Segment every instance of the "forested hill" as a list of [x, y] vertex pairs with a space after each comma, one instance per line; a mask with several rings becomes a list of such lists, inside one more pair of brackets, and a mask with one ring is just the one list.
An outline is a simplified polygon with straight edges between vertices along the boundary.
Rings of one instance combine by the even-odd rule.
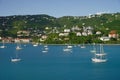
[[97, 14], [86, 16], [65, 16], [58, 18], [53, 17], [48, 15], [43, 14], [39, 15], [22, 15], [6, 16], [1, 16], [0, 19], [0, 36], [15, 36], [16, 32], [20, 30], [31, 30], [29, 29], [36, 30], [34, 29], [43, 31], [45, 28], [46, 27], [58, 27], [62, 28], [64, 27], [69, 28], [75, 26], [81, 27], [86, 26], [91, 26], [95, 28], [96, 29], [103, 30], [107, 28], [107, 29], [111, 30], [115, 29], [113, 30], [118, 30], [119, 34], [120, 32], [120, 13], [106, 13], [102, 14]]
[[[120, 13], [108, 13], [110, 14], [106, 13], [107, 14], [98, 14], [87, 16], [68, 16], [62, 17], [57, 19], [60, 25], [61, 23], [62, 26], [65, 25], [68, 27], [76, 26], [76, 25], [80, 27], [85, 26], [91, 26], [97, 29], [102, 29], [109, 28], [111, 30], [112, 29], [116, 30], [120, 30]], [[118, 31], [119, 32], [120, 34], [120, 31]]]
[[45, 27], [50, 27], [59, 26], [57, 22], [56, 23], [56, 19], [57, 18], [53, 17], [47, 15], [41, 14], [43, 15], [16, 15], [12, 16], [0, 17], [0, 32], [1, 30], [0, 34], [6, 36], [7, 35], [11, 36], [15, 36], [16, 32], [20, 30], [44, 30]]

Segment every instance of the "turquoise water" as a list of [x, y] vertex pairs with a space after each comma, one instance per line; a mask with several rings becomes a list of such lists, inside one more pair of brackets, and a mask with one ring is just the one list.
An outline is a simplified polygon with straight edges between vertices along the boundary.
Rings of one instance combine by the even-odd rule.
[[[36, 47], [33, 47], [32, 44], [25, 44], [27, 45], [22, 44], [22, 50], [16, 51], [15, 48], [16, 44], [4, 44], [8, 47], [3, 49], [0, 48], [0, 80], [119, 80], [120, 78], [120, 46], [118, 45], [108, 45], [104, 46], [104, 49], [107, 54], [107, 59], [109, 60], [105, 63], [93, 63], [91, 60], [92, 56], [93, 58], [93, 53], [89, 53], [92, 48], [92, 46], [91, 45], [87, 45], [85, 49], [81, 49], [80, 46], [73, 46], [72, 51], [70, 52], [64, 52], [63, 49], [66, 46], [54, 45], [48, 45], [48, 49], [49, 48], [47, 53], [43, 53], [42, 50], [44, 49], [43, 45], [40, 45]], [[21, 61], [16, 63], [14, 63], [10, 61], [11, 57], [15, 57], [16, 52], [18, 55], [20, 59], [21, 57]]]

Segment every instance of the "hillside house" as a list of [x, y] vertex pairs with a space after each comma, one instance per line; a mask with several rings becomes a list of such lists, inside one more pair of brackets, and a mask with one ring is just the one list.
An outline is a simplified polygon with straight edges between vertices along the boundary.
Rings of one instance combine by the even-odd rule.
[[100, 40], [103, 41], [109, 41], [111, 39], [108, 37], [100, 37]]
[[89, 35], [93, 35], [92, 31], [90, 30], [88, 30], [87, 34]]
[[21, 42], [25, 43], [29, 43], [30, 41], [30, 39], [28, 38], [24, 39], [20, 39], [21, 41]]
[[20, 42], [25, 43], [29, 43], [30, 41], [30, 39], [28, 38], [17, 38], [13, 41], [16, 43]]
[[82, 29], [77, 26], [74, 26], [70, 29], [73, 31], [78, 31]]
[[48, 36], [44, 35], [42, 35], [41, 38], [45, 40], [45, 38], [46, 40]]
[[97, 35], [103, 34], [100, 32], [102, 31], [97, 31], [96, 34]]
[[118, 38], [119, 35], [118, 34], [116, 30], [112, 30], [112, 32], [111, 30], [108, 36], [110, 37], [108, 38]]
[[59, 33], [59, 36], [68, 36], [70, 34], [68, 33]]
[[78, 33], [77, 31], [76, 36], [82, 36], [82, 35], [79, 31]]
[[87, 36], [87, 32], [83, 31], [85, 32], [82, 32], [83, 37], [84, 36]]
[[66, 33], [70, 33], [70, 29], [64, 29], [65, 34]]

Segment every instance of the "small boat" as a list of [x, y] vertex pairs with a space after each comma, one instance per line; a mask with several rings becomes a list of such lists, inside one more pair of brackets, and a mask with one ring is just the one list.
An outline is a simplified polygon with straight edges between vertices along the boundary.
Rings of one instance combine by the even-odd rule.
[[65, 51], [68, 52], [66, 51], [71, 51], [71, 49], [66, 48], [62, 50]]
[[85, 46], [81, 46], [81, 48], [87, 48]]
[[44, 45], [42, 52], [45, 53], [47, 53], [49, 49], [47, 45]]
[[72, 46], [68, 45], [67, 46], [66, 45], [64, 49], [63, 47], [63, 51], [66, 52], [71, 52], [72, 50]]
[[95, 62], [106, 62], [108, 60], [104, 59], [92, 58], [92, 61]]
[[36, 47], [40, 44], [38, 43], [34, 43], [33, 46]]
[[21, 46], [20, 42], [17, 42], [16, 50], [21, 50], [22, 49]]
[[45, 50], [48, 50], [50, 48], [46, 47]]
[[22, 59], [17, 58], [13, 58], [12, 57], [11, 62], [17, 62], [21, 60]]
[[19, 45], [18, 47], [17, 45], [16, 50], [21, 50], [22, 49]]
[[5, 48], [5, 46], [0, 46], [0, 48]]
[[43, 46], [46, 48], [49, 46], [45, 45]]
[[1, 45], [0, 48], [5, 48], [6, 47], [4, 43], [4, 39], [2, 43], [3, 43], [2, 47]]
[[84, 48], [86, 48], [86, 45], [85, 47], [84, 43], [79, 47]]
[[67, 48], [72, 48], [72, 46], [68, 45]]
[[17, 62], [21, 61], [21, 60], [18, 55], [18, 51], [23, 48], [20, 48], [18, 45], [16, 48], [15, 57], [13, 59], [11, 56], [11, 62]]
[[49, 51], [44, 50], [41, 52], [46, 53]]

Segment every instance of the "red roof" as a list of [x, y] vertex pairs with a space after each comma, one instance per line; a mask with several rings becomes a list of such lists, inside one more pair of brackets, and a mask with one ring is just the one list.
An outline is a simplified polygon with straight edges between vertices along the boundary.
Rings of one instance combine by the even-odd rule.
[[117, 34], [117, 31], [116, 30], [112, 30], [112, 32], [111, 30], [109, 34]]

